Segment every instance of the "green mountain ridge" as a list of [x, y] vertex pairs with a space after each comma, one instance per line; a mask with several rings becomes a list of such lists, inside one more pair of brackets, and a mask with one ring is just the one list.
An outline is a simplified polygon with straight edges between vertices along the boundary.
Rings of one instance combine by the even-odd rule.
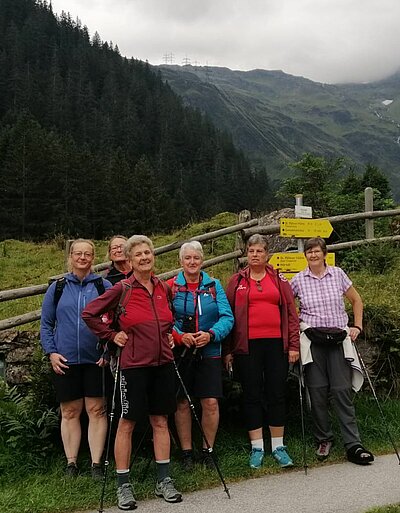
[[271, 177], [280, 178], [289, 174], [288, 162], [298, 159], [305, 152], [331, 157], [346, 156], [359, 165], [372, 164], [382, 169], [388, 176], [396, 196], [400, 196], [400, 72], [380, 81], [363, 84], [323, 84], [275, 70], [233, 71], [227, 68], [163, 65], [159, 67], [163, 77], [177, 94], [183, 98], [186, 104], [208, 114], [212, 121], [222, 129], [231, 132], [235, 144], [248, 154], [253, 160], [263, 163]]

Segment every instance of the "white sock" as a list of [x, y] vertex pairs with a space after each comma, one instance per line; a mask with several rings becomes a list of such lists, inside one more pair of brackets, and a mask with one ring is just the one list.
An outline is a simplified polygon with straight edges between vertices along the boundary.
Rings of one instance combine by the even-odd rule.
[[251, 440], [251, 445], [252, 449], [260, 449], [264, 451], [264, 441], [263, 439], [260, 439], [256, 440]]
[[271, 437], [271, 450], [274, 451], [277, 447], [281, 447], [284, 445], [283, 441], [283, 437]]

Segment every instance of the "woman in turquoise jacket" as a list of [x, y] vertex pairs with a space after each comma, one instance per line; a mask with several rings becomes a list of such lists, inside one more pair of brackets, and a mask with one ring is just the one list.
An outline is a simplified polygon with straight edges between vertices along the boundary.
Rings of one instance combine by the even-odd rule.
[[[175, 313], [175, 322], [173, 332], [178, 360], [184, 351], [186, 357], [182, 359], [181, 373], [190, 396], [199, 398], [202, 406], [202, 426], [208, 442], [213, 448], [219, 423], [219, 413], [218, 398], [222, 397], [221, 350], [221, 342], [231, 331], [234, 321], [233, 315], [225, 293], [219, 281], [200, 270], [203, 262], [203, 250], [200, 242], [194, 241], [182, 245], [179, 256], [183, 271], [175, 278], [168, 282], [172, 290], [173, 302]], [[192, 443], [190, 406], [181, 389], [178, 398], [178, 407], [175, 417], [176, 426], [182, 449], [182, 463], [185, 469], [190, 469], [194, 463]], [[203, 440], [202, 463], [208, 467], [213, 467], [213, 461]]]

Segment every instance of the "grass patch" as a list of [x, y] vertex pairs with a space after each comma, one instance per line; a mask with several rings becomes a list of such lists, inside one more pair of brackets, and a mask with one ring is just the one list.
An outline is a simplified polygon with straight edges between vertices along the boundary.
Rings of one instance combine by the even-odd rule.
[[[0, 243], [0, 276], [1, 290], [6, 290], [34, 285], [44, 284], [48, 282], [49, 277], [65, 272], [65, 255], [58, 238], [47, 243], [24, 242], [13, 240], [6, 240]], [[171, 234], [151, 236], [156, 248], [179, 240], [189, 238], [232, 225], [237, 223], [237, 215], [230, 213], [222, 213], [209, 220], [185, 227]], [[43, 299], [43, 295], [29, 297], [0, 303], [0, 319], [5, 319], [40, 309]], [[235, 236], [231, 234], [203, 244], [206, 259], [233, 251]], [[180, 267], [178, 259], [178, 250], [156, 257], [156, 272], [159, 273]], [[233, 271], [233, 260], [210, 268], [206, 271], [215, 275], [225, 284]], [[96, 251], [96, 257], [95, 264], [104, 263], [108, 241], [95, 241]], [[39, 322], [24, 325], [18, 329], [31, 330], [39, 330]]]
[[[10, 513], [55, 513], [98, 508], [102, 484], [92, 482], [89, 472], [89, 458], [84, 448], [80, 460], [81, 473], [77, 479], [64, 478], [64, 459], [60, 445], [55, 456], [36, 470], [25, 469], [22, 458], [14, 462], [0, 477], [0, 511]], [[222, 404], [221, 409], [223, 414], [216, 447], [221, 470], [228, 484], [240, 480], [291, 471], [280, 469], [269, 453], [265, 458], [263, 468], [255, 471], [248, 467], [249, 444], [245, 430], [239, 422], [240, 416], [225, 409], [226, 405]], [[388, 440], [381, 435], [384, 431], [380, 415], [372, 398], [364, 393], [355, 398], [357, 415], [363, 442], [377, 454], [392, 453], [392, 448]], [[173, 444], [172, 457], [172, 473], [178, 487], [183, 493], [211, 487], [221, 487], [221, 497], [223, 490], [216, 472], [207, 471], [197, 464], [194, 471], [190, 473], [182, 471], [178, 462], [179, 454]], [[297, 468], [303, 467], [303, 449], [297, 392], [297, 384], [290, 380], [289, 385], [288, 410], [290, 414], [288, 420], [286, 442]], [[152, 455], [151, 445], [147, 444], [141, 451], [133, 466], [132, 477], [138, 501], [154, 497], [154, 485], [155, 465], [152, 460], [147, 470], [149, 459]], [[306, 441], [308, 466], [313, 467], [345, 460], [344, 450], [341, 444], [338, 426], [334, 423], [337, 442], [327, 463], [318, 462], [315, 456], [309, 414], [306, 414]], [[400, 405], [398, 401], [387, 400], [381, 404], [388, 421], [390, 430], [396, 442], [400, 443], [400, 427], [397, 421], [400, 415]], [[105, 496], [105, 508], [112, 507], [116, 502], [116, 488], [113, 468], [110, 467]], [[195, 449], [201, 448], [201, 440], [197, 426], [193, 424]], [[139, 434], [133, 437], [139, 439]]]
[[391, 505], [369, 509], [366, 513], [400, 513], [400, 504], [396, 504], [398, 505]]

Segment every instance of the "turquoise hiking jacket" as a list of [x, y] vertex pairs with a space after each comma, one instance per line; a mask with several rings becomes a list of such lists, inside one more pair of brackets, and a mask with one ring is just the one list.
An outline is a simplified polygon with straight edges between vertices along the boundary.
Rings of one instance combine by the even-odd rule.
[[195, 324], [195, 331], [210, 331], [214, 334], [215, 339], [200, 350], [203, 357], [221, 357], [221, 341], [229, 334], [233, 327], [234, 319], [231, 308], [224, 290], [219, 280], [212, 278], [205, 272], [201, 270], [200, 277], [200, 281], [198, 289], [192, 293], [188, 288], [186, 282], [183, 272], [179, 272], [178, 276], [168, 281], [172, 291], [173, 303], [175, 314], [174, 332], [179, 336], [173, 338], [179, 343], [179, 340], [183, 334], [184, 322], [188, 317], [194, 318]]

